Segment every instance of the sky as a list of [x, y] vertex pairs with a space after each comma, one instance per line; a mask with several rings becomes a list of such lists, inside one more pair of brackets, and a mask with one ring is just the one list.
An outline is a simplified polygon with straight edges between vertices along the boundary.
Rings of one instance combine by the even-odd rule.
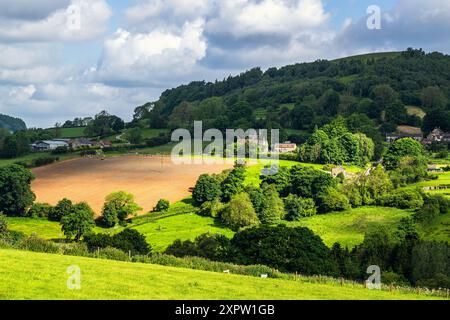
[[135, 107], [157, 100], [163, 91], [181, 84], [199, 80], [214, 81], [258, 66], [264, 69], [269, 67], [374, 52], [403, 50], [409, 47], [422, 48], [427, 52], [436, 51], [450, 54], [450, 1], [444, 0], [177, 0], [0, 0], [0, 113], [23, 118], [29, 127], [49, 127], [76, 117], [92, 116], [104, 109], [129, 121]]

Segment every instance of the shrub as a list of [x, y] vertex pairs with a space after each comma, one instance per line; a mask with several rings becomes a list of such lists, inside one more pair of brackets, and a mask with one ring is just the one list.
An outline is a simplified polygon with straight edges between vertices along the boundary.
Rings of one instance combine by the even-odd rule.
[[318, 200], [319, 206], [319, 213], [325, 213], [337, 211], [343, 211], [348, 210], [351, 208], [349, 200], [345, 195], [334, 188], [330, 188], [326, 194], [320, 196]]
[[226, 260], [228, 254], [229, 246], [229, 239], [221, 234], [213, 234], [207, 233], [197, 237], [194, 243], [189, 240], [182, 242], [181, 240], [177, 240], [171, 245], [166, 249], [165, 254], [172, 255], [178, 257], [195, 256], [202, 257], [208, 259], [217, 261], [221, 261]]
[[65, 154], [69, 152], [69, 148], [67, 147], [57, 147], [56, 149], [52, 150], [51, 154], [52, 153], [54, 155]]
[[309, 198], [301, 198], [295, 195], [289, 195], [284, 201], [285, 205], [286, 215], [286, 220], [291, 221], [298, 221], [303, 217], [307, 217], [315, 215], [317, 211], [314, 200]]
[[199, 215], [204, 216], [216, 218], [219, 217], [225, 205], [218, 198], [211, 201], [208, 201], [202, 204], [199, 211], [198, 212]]
[[29, 237], [20, 242], [19, 247], [19, 249], [24, 250], [36, 252], [49, 253], [58, 253], [59, 250], [57, 245], [53, 242], [42, 239], [33, 235]]
[[105, 234], [95, 234], [91, 233], [84, 236], [84, 242], [86, 243], [90, 250], [96, 250], [99, 248], [113, 247], [121, 250], [127, 253], [131, 251], [132, 254], [149, 254], [151, 251], [151, 246], [146, 242], [145, 237], [134, 229], [126, 229], [118, 234], [112, 236]]
[[220, 197], [221, 193], [220, 184], [215, 178], [208, 175], [203, 175], [199, 177], [199, 178], [193, 191], [193, 197], [195, 204], [199, 206], [208, 201], [212, 201], [217, 198]]
[[253, 207], [249, 197], [247, 193], [242, 193], [233, 197], [229, 203], [224, 209], [222, 213], [221, 218], [225, 225], [231, 228], [232, 230], [237, 231], [241, 228], [249, 226], [253, 226], [259, 224], [259, 220]]
[[423, 206], [424, 202], [421, 192], [416, 190], [408, 189], [401, 189], [393, 191], [392, 193], [383, 196], [380, 200], [380, 204], [385, 206], [398, 208], [403, 209], [418, 209]]
[[24, 234], [21, 232], [10, 230], [4, 233], [0, 233], [0, 241], [9, 246], [13, 246], [14, 247], [18, 245], [20, 243], [26, 238], [25, 234]]
[[123, 251], [116, 248], [110, 247], [105, 247], [107, 248], [102, 248], [97, 251], [97, 257], [103, 259], [115, 260], [120, 261], [128, 261], [129, 259], [129, 255], [124, 252]]
[[8, 225], [7, 220], [5, 215], [4, 217], [4, 215], [0, 213], [0, 234], [5, 234], [8, 230]]
[[52, 213], [52, 209], [53, 211], [54, 207], [48, 204], [44, 203], [34, 203], [31, 207], [27, 213], [27, 216], [31, 218], [48, 218]]
[[164, 199], [160, 199], [157, 204], [155, 208], [154, 207], [154, 212], [163, 212], [168, 210], [170, 206], [170, 202], [169, 201]]
[[34, 159], [31, 163], [31, 167], [39, 167], [52, 164], [58, 161], [59, 161], [59, 157], [42, 157]]
[[64, 255], [73, 256], [77, 256], [90, 257], [91, 255], [86, 244], [82, 243], [65, 243], [63, 244], [59, 244], [59, 250], [60, 254]]
[[383, 272], [382, 275], [382, 283], [386, 285], [390, 285], [407, 287], [411, 285], [409, 282], [403, 275], [392, 272]]

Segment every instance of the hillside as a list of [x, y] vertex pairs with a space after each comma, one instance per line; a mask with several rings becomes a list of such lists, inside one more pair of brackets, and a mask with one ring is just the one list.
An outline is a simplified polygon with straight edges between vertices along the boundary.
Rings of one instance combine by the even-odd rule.
[[[107, 299], [208, 299], [217, 300], [238, 299], [256, 299], [293, 300], [310, 299], [314, 300], [331, 299], [387, 300], [398, 299], [418, 300], [423, 299], [438, 299], [434, 297], [406, 292], [373, 291], [365, 289], [360, 285], [318, 284], [304, 278], [294, 281], [274, 279], [265, 279], [160, 266], [45, 254], [1, 249], [0, 254], [0, 299]], [[68, 278], [67, 267], [75, 265], [81, 268], [81, 290], [68, 290], [66, 285]]]
[[27, 129], [27, 127], [24, 121], [18, 118], [11, 117], [3, 114], [0, 114], [0, 128], [3, 128], [8, 130], [14, 132]]
[[301, 63], [278, 68], [271, 68], [265, 71], [255, 68], [235, 76], [231, 76], [221, 81], [212, 82], [198, 81], [164, 91], [158, 101], [147, 103], [135, 109], [134, 120], [147, 122], [151, 128], [191, 128], [194, 120], [202, 120], [204, 129], [211, 128], [281, 128], [281, 140], [288, 140], [302, 144], [315, 127], [320, 127], [339, 116], [346, 118], [350, 131], [363, 133], [373, 139], [377, 146], [376, 157], [380, 157], [385, 134], [396, 130], [397, 126], [421, 127], [425, 134], [437, 127], [450, 131], [450, 82], [448, 75], [450, 68], [450, 56], [439, 53], [426, 53], [421, 50], [408, 49], [407, 51], [370, 54], [339, 59], [333, 61], [321, 60], [311, 63]]

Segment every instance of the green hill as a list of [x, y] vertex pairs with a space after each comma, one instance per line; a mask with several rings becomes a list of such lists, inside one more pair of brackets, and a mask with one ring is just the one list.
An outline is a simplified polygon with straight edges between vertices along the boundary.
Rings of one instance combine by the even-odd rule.
[[8, 130], [14, 132], [27, 129], [27, 127], [24, 121], [18, 118], [11, 117], [3, 114], [0, 114], [0, 128], [3, 128]]
[[[345, 284], [342, 288], [338, 283], [316, 283], [307, 278], [301, 278], [297, 281], [274, 279], [266, 279], [251, 277], [207, 272], [153, 265], [112, 261], [9, 250], [0, 250], [0, 299], [37, 299], [41, 300], [58, 299], [88, 299], [92, 300], [103, 299], [142, 299], [146, 300], [173, 299], [201, 299], [224, 300], [230, 299], [247, 300], [256, 299], [295, 300], [310, 299], [314, 300], [329, 299], [363, 299], [367, 300], [390, 299], [418, 300], [423, 299], [438, 299], [435, 297], [397, 291], [376, 291], [365, 289], [360, 285]], [[68, 276], [67, 267], [77, 265], [81, 270], [81, 290], [68, 290], [67, 285]]]
[[[214, 82], [197, 81], [164, 91], [158, 101], [136, 108], [134, 118], [149, 124], [150, 128], [191, 128], [193, 120], [202, 120], [207, 128], [279, 128], [285, 130], [281, 137], [298, 143], [302, 142], [302, 135], [294, 134], [290, 130], [298, 130], [308, 133], [339, 116], [347, 118], [352, 131], [364, 133], [373, 139], [378, 146], [379, 153], [387, 132], [393, 132], [400, 125], [423, 128], [426, 133], [438, 126], [445, 130], [450, 130], [450, 80], [447, 73], [450, 68], [450, 56], [435, 52], [427, 53], [421, 50], [409, 49], [403, 52], [389, 52], [368, 54], [344, 58], [331, 61], [321, 60], [310, 63], [303, 63], [265, 70], [254, 68], [238, 75]], [[417, 106], [414, 110], [409, 106]]]

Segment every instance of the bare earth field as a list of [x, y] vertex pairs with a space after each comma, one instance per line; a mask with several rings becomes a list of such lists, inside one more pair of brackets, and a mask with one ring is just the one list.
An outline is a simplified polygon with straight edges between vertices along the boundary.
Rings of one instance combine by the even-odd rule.
[[32, 188], [37, 197], [37, 202], [55, 205], [60, 199], [67, 198], [75, 202], [87, 201], [96, 213], [100, 214], [106, 196], [113, 192], [120, 191], [128, 192], [133, 194], [137, 203], [144, 209], [143, 213], [151, 211], [159, 199], [163, 198], [173, 202], [181, 200], [190, 195], [189, 188], [194, 186], [198, 177], [205, 173], [219, 173], [233, 166], [228, 164], [211, 164], [207, 165], [185, 164], [174, 164], [170, 158], [160, 158], [140, 156], [109, 157], [104, 160], [93, 158], [85, 158], [68, 161], [34, 169], [33, 172], [36, 176], [36, 180], [32, 183]]

